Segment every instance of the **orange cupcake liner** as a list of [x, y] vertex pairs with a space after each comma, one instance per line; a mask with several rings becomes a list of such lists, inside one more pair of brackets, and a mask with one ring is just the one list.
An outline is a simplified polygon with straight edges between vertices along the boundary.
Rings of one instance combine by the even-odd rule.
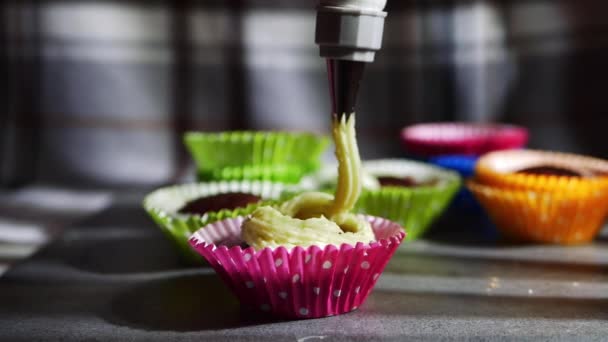
[[[574, 191], [590, 195], [608, 191], [608, 161], [601, 159], [566, 153], [531, 150], [514, 150], [510, 151], [499, 151], [486, 154], [479, 159], [475, 168], [475, 179], [480, 183], [495, 187], [539, 191]], [[582, 177], [572, 177], [552, 175], [540, 175], [517, 173], [515, 171], [534, 166], [548, 166], [559, 167], [576, 170], [582, 173]]]
[[503, 234], [512, 239], [527, 242], [550, 243], [568, 245], [586, 243], [594, 239], [601, 228], [608, 212], [608, 192], [599, 192], [594, 194], [578, 192], [535, 191], [499, 188], [486, 185], [470, 180], [467, 185]]

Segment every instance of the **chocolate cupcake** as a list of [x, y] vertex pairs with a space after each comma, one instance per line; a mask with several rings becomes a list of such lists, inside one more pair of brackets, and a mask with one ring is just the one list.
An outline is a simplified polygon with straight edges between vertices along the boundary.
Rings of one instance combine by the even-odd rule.
[[[338, 172], [338, 167], [337, 163], [327, 163], [318, 171], [303, 178], [298, 185], [298, 188], [304, 190], [331, 191], [335, 190]], [[377, 178], [371, 175], [364, 170], [361, 170], [361, 184], [363, 190], [376, 190], [382, 188]]]
[[[363, 190], [354, 210], [358, 213], [387, 218], [407, 228], [407, 241], [413, 240], [423, 235], [435, 219], [444, 212], [461, 185], [460, 176], [455, 172], [424, 163], [401, 159], [367, 160], [362, 163], [362, 178]], [[322, 168], [320, 172], [304, 179], [299, 185], [301, 189], [310, 190], [332, 191], [335, 187], [335, 178], [337, 173], [334, 166]], [[285, 191], [283, 199], [290, 199], [301, 191]]]
[[531, 150], [518, 150], [516, 151], [500, 151], [487, 154], [480, 158], [475, 169], [475, 177], [477, 182], [492, 186], [525, 190], [554, 191], [570, 191], [587, 192], [608, 191], [608, 161], [601, 159], [565, 153]]
[[228, 218], [249, 214], [260, 205], [271, 203], [280, 197], [283, 191], [290, 187], [282, 183], [259, 181], [224, 181], [220, 182], [197, 183], [181, 185], [158, 189], [145, 197], [143, 204], [144, 208], [165, 234], [175, 245], [184, 262], [188, 264], [199, 264], [203, 262], [202, 258], [192, 250], [188, 242], [189, 237], [196, 231], [209, 223]]
[[600, 229], [608, 212], [608, 162], [600, 159], [564, 153], [528, 150], [494, 152], [481, 157], [476, 166], [475, 179], [469, 182], [468, 186], [504, 235], [524, 241], [533, 242], [565, 244], [579, 244], [591, 241]]
[[262, 199], [260, 196], [241, 192], [232, 192], [228, 193], [222, 193], [203, 197], [195, 199], [185, 204], [177, 213], [203, 216], [209, 212], [217, 212], [223, 210], [233, 210], [244, 207], [260, 202]]
[[381, 176], [377, 178], [382, 188], [383, 187], [402, 187], [411, 188], [425, 186], [432, 186], [436, 184], [441, 180], [438, 179], [431, 179], [423, 181], [417, 181], [412, 177], [404, 176], [406, 177], [385, 176]]
[[608, 206], [608, 192], [599, 192], [593, 195], [588, 193], [576, 191], [546, 191], [514, 189], [491, 186], [471, 180], [467, 183], [468, 188], [473, 192], [503, 235], [516, 241], [567, 245], [588, 243], [594, 239], [604, 223]]
[[[396, 159], [392, 160], [381, 160], [363, 161], [362, 166], [362, 176], [363, 190], [354, 210], [358, 213], [387, 218], [408, 228], [407, 240], [413, 240], [422, 235], [430, 225], [445, 209], [460, 186], [460, 178], [456, 173], [423, 163], [404, 160]], [[329, 191], [335, 187], [335, 183], [330, 181], [336, 174], [335, 167], [333, 173], [324, 168], [320, 173], [312, 177], [316, 182], [310, 179], [301, 187], [311, 189]], [[289, 198], [295, 194], [289, 194]]]
[[388, 180], [379, 190], [365, 191], [356, 207], [357, 212], [375, 216], [384, 217], [394, 221], [406, 227], [408, 232], [407, 241], [414, 240], [424, 235], [433, 222], [443, 213], [460, 187], [461, 183], [460, 176], [455, 172], [425, 163], [401, 159], [365, 160], [361, 166], [368, 174], [380, 180]]
[[558, 176], [567, 177], [581, 177], [583, 176], [582, 172], [577, 171], [570, 169], [562, 167], [558, 167], [549, 165], [542, 165], [538, 166], [527, 167], [523, 169], [515, 171], [515, 173], [530, 175]]
[[406, 188], [429, 187], [442, 186], [455, 176], [459, 178], [454, 172], [425, 163], [402, 159], [386, 159], [382, 160], [371, 160], [363, 162], [362, 166], [366, 173], [377, 179], [381, 187], [402, 187]]

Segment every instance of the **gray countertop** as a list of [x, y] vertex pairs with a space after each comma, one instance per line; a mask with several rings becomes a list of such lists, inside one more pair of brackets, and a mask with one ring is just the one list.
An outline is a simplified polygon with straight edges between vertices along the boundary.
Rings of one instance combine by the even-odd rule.
[[241, 310], [238, 303], [208, 267], [190, 268], [180, 266], [173, 250], [139, 206], [139, 197], [117, 203], [105, 211], [68, 230], [56, 241], [29, 259], [18, 264], [0, 278], [0, 340], [127, 341], [211, 341], [215, 340], [240, 341], [274, 340], [279, 341], [472, 340], [605, 340], [608, 335], [608, 239], [603, 235], [591, 246], [567, 247], [506, 244], [483, 235], [476, 220], [448, 215], [438, 223], [427, 239], [403, 245], [391, 261], [366, 303], [357, 312], [335, 317], [301, 321], [279, 321]]

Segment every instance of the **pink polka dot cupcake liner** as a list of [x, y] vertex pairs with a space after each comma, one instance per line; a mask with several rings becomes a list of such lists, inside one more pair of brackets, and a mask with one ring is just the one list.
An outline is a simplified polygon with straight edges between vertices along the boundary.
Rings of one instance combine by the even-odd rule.
[[482, 124], [453, 122], [455, 123], [439, 123], [419, 124], [406, 127], [401, 131], [401, 139], [407, 151], [418, 156], [431, 157], [456, 154], [478, 156], [492, 151], [521, 148], [525, 146], [528, 140], [529, 134], [527, 129], [518, 126], [502, 124]]
[[306, 248], [296, 247], [289, 250], [283, 247], [267, 248], [257, 251], [253, 247], [243, 248], [240, 236], [242, 223], [245, 217], [224, 220], [210, 224], [196, 232], [190, 239], [191, 246], [206, 259], [220, 277], [237, 297], [243, 306], [283, 318], [296, 319], [318, 318], [342, 314], [356, 310], [365, 302], [388, 262], [405, 237], [405, 232], [401, 226], [391, 221], [366, 215], [373, 228], [377, 241], [372, 243], [344, 244], [340, 246], [331, 245], [321, 248], [314, 246]]

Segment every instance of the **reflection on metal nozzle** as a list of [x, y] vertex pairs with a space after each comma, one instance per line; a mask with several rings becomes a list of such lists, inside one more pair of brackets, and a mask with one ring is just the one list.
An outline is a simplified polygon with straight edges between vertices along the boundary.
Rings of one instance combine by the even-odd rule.
[[340, 119], [343, 114], [349, 116], [356, 111], [355, 110], [360, 81], [361, 82], [366, 63], [346, 60], [328, 59], [327, 66], [330, 88], [330, 93], [332, 104], [332, 110]]

